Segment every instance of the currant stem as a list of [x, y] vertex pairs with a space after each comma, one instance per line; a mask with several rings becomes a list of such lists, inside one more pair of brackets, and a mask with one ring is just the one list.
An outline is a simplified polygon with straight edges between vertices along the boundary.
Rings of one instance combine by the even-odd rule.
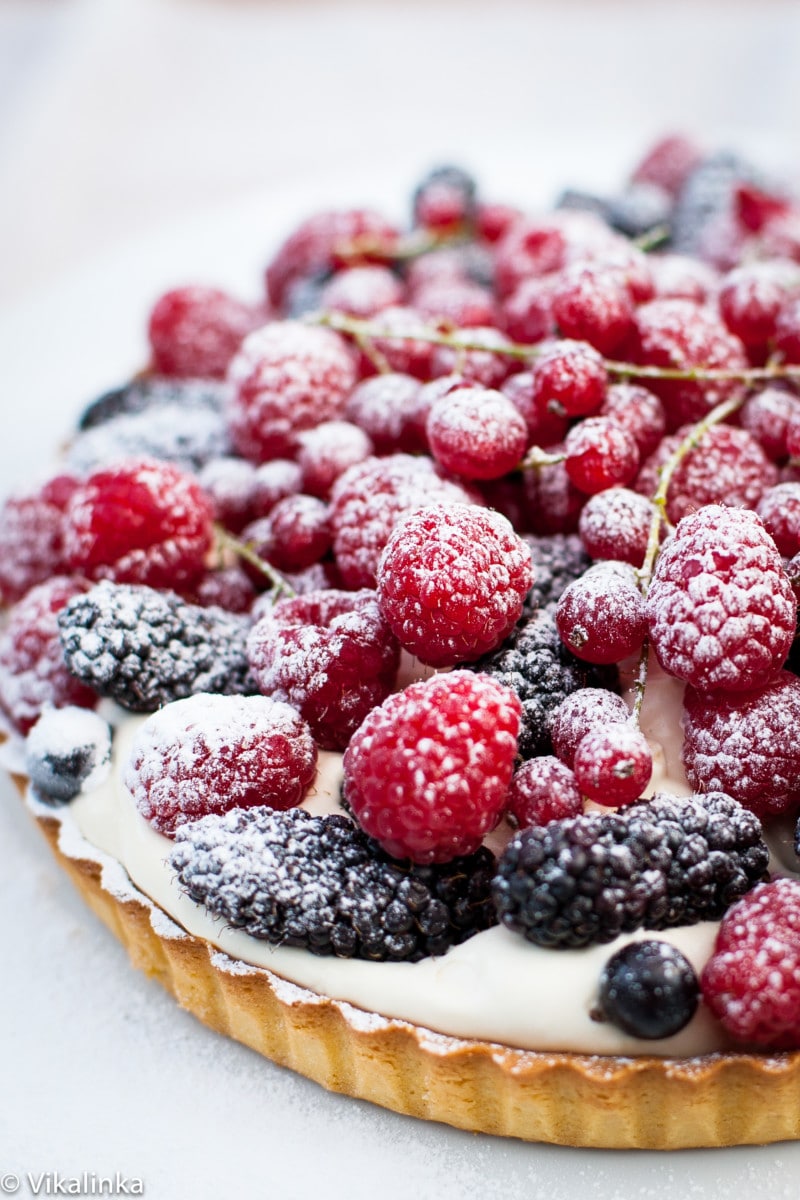
[[245, 542], [235, 537], [222, 526], [215, 524], [214, 528], [217, 546], [231, 551], [236, 555], [246, 561], [268, 579], [277, 598], [284, 596], [288, 598], [294, 598], [296, 593], [287, 580], [270, 564], [256, 553], [251, 543]]

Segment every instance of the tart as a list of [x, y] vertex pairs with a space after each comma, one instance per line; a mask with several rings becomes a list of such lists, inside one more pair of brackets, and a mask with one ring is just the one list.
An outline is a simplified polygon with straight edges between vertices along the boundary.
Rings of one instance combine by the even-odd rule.
[[[792, 481], [798, 313], [791, 200], [759, 191], [740, 163], [715, 211], [689, 212], [706, 161], [670, 141], [652, 151], [620, 197], [582, 199], [587, 211], [536, 218], [480, 201], [463, 171], [436, 171], [417, 188], [410, 234], [363, 210], [311, 218], [268, 264], [266, 304], [248, 306], [214, 289], [180, 288], [160, 299], [150, 316], [151, 363], [144, 375], [87, 407], [58, 477], [4, 506], [0, 587], [9, 610], [0, 645], [0, 703], [9, 725], [10, 767], [62, 868], [140, 966], [204, 1023], [328, 1087], [414, 1116], [493, 1134], [574, 1146], [673, 1148], [760, 1143], [798, 1137], [800, 899], [790, 824], [797, 807], [794, 556], [800, 548]], [[647, 255], [633, 239], [667, 237], [672, 245]], [[661, 203], [658, 231], [635, 223]], [[771, 972], [767, 930], [781, 945]], [[776, 263], [737, 266], [771, 250]]]

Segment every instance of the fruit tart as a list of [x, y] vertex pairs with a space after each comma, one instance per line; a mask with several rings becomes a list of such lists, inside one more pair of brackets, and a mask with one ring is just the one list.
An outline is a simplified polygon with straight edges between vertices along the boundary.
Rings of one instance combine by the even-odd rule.
[[484, 1132], [575, 1146], [672, 1148], [757, 1143], [800, 1137], [800, 879], [795, 828], [800, 802], [800, 683], [794, 646], [800, 566], [800, 206], [747, 163], [670, 136], [651, 149], [615, 196], [568, 190], [545, 216], [486, 199], [460, 167], [435, 169], [415, 189], [407, 224], [364, 209], [314, 214], [293, 231], [266, 265], [264, 298], [252, 305], [211, 286], [181, 285], [156, 300], [149, 317], [150, 362], [135, 379], [87, 404], [54, 477], [7, 499], [0, 514], [0, 707], [6, 727], [5, 761], [64, 870], [141, 966], [205, 1023], [326, 1086], [404, 1113]]

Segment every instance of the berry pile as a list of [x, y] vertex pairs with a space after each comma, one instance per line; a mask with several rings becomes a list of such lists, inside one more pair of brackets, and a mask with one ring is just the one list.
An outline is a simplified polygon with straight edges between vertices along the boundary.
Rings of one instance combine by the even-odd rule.
[[[741, 160], [672, 136], [651, 149], [616, 195], [567, 190], [551, 215], [535, 217], [484, 197], [472, 176], [453, 165], [434, 170], [414, 190], [407, 229], [367, 209], [316, 213], [294, 230], [265, 267], [265, 296], [249, 303], [214, 287], [178, 286], [157, 299], [150, 314], [147, 370], [86, 406], [58, 476], [7, 500], [0, 513], [0, 598], [9, 611], [0, 636], [0, 711], [27, 744], [28, 773], [41, 800], [62, 804], [97, 782], [107, 764], [107, 700], [147, 715], [125, 772], [140, 813], [175, 844], [171, 860], [184, 889], [213, 913], [258, 937], [327, 954], [396, 960], [438, 953], [498, 920], [542, 946], [573, 946], [725, 916], [717, 949], [702, 978], [665, 940], [640, 940], [614, 954], [598, 984], [597, 1016], [640, 1038], [666, 1038], [692, 1018], [700, 997], [733, 1037], [752, 1044], [800, 1045], [796, 883], [764, 882], [771, 820], [800, 813], [800, 685], [795, 640], [800, 569], [800, 204]], [[655, 669], [683, 696], [683, 761], [693, 798], [644, 797], [660, 786], [644, 702]], [[312, 818], [300, 808], [315, 782], [319, 752], [343, 754], [342, 814]], [[776, 951], [764, 943], [779, 902], [786, 904]], [[510, 840], [496, 867], [483, 840]]]

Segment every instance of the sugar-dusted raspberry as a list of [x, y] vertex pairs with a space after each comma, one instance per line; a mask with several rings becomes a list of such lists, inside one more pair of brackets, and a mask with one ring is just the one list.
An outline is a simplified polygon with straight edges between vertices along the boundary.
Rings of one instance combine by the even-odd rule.
[[[259, 558], [268, 562], [280, 571], [301, 571], [319, 561], [329, 552], [332, 543], [329, 510], [325, 502], [315, 497], [300, 493], [279, 501], [266, 516], [247, 525], [241, 534], [241, 540], [249, 546]], [[257, 587], [265, 582], [264, 573], [245, 559], [245, 569]]]
[[560, 760], [571, 768], [578, 745], [589, 732], [629, 720], [629, 714], [625, 703], [619, 695], [604, 688], [584, 687], [573, 692], [561, 701], [551, 714], [549, 723], [554, 752]]
[[774, 348], [782, 357], [785, 362], [792, 364], [800, 363], [800, 297], [795, 296], [784, 303], [781, 308], [776, 321], [774, 337]]
[[236, 450], [243, 456], [259, 463], [280, 456], [291, 456], [296, 447], [298, 432], [342, 415], [347, 395], [355, 383], [355, 369], [352, 356], [345, 342], [332, 330], [304, 325], [297, 321], [270, 322], [247, 337], [230, 365], [228, 376], [232, 388], [227, 411], [230, 435]]
[[415, 189], [413, 197], [413, 219], [415, 226], [440, 234], [453, 234], [472, 227], [475, 217], [477, 187], [474, 178], [466, 171], [459, 167], [447, 165], [431, 170]]
[[215, 520], [236, 534], [249, 523], [268, 514], [278, 501], [303, 490], [302, 472], [298, 463], [287, 459], [275, 459], [258, 466], [247, 460], [230, 456], [211, 459], [197, 474], [198, 481], [212, 502]]
[[202, 607], [210, 607], [221, 608], [228, 612], [241, 615], [249, 612], [258, 594], [253, 583], [240, 564], [208, 570], [200, 578], [187, 596], [187, 600]]
[[618, 663], [640, 649], [647, 631], [644, 600], [636, 582], [633, 570], [625, 564], [601, 564], [592, 567], [566, 588], [558, 602], [555, 617], [561, 639], [576, 657], [595, 664], [609, 664]]
[[583, 492], [592, 495], [610, 487], [624, 486], [635, 478], [639, 464], [639, 451], [633, 436], [611, 418], [598, 416], [587, 418], [574, 424], [564, 440], [565, 466], [567, 474], [574, 485]]
[[442, 667], [475, 660], [498, 646], [512, 630], [521, 613], [523, 601], [533, 581], [530, 550], [502, 515], [469, 504], [428, 507], [406, 517], [393, 531], [382, 554], [377, 573], [378, 595], [381, 610], [402, 646], [427, 664]]
[[790, 426], [795, 423], [800, 427], [800, 398], [788, 389], [770, 385], [752, 394], [745, 402], [739, 414], [741, 425], [758, 441], [768, 458], [777, 462], [784, 460], [788, 455], [787, 436]]
[[170, 463], [147, 460], [127, 460], [92, 473], [71, 495], [65, 514], [64, 537], [65, 558], [72, 570], [91, 578], [175, 588], [189, 586], [202, 574], [212, 541], [212, 503], [194, 479]]
[[671, 134], [660, 139], [650, 148], [645, 156], [633, 170], [632, 179], [637, 182], [646, 182], [658, 185], [674, 197], [678, 194], [691, 172], [703, 158], [703, 151], [698, 145], [682, 134]]
[[782, 482], [766, 490], [759, 501], [756, 510], [761, 518], [767, 531], [775, 542], [783, 558], [791, 558], [800, 551], [800, 482]]
[[647, 388], [627, 383], [619, 383], [609, 386], [598, 414], [610, 418], [632, 435], [637, 445], [642, 461], [654, 451], [663, 437], [666, 426], [666, 419], [662, 403], [656, 395]]
[[349, 467], [372, 455], [374, 446], [367, 433], [357, 425], [345, 420], [327, 421], [298, 435], [297, 462], [302, 472], [302, 490], [310, 495], [326, 499], [335, 480]]
[[[438, 345], [434, 347], [431, 363], [431, 376], [436, 377], [445, 376], [458, 372], [466, 382], [477, 384], [490, 389], [499, 388], [514, 368], [514, 359], [502, 351], [509, 346], [509, 339], [499, 330], [489, 325], [455, 331], [452, 335], [453, 341], [458, 344], [464, 343], [465, 348]], [[467, 348], [476, 344], [481, 349]]]
[[539, 407], [535, 401], [534, 377], [530, 370], [511, 375], [502, 385], [500, 391], [509, 398], [524, 418], [528, 434], [528, 445], [546, 447], [562, 442], [567, 432], [568, 424], [567, 418]]
[[545, 825], [550, 821], [579, 815], [583, 810], [583, 800], [572, 771], [555, 757], [544, 755], [524, 761], [516, 771], [512, 779], [508, 794], [508, 812], [521, 828], [533, 825]]
[[459, 283], [477, 283], [483, 286], [490, 286], [493, 278], [491, 252], [476, 242], [445, 243], [409, 259], [403, 269], [412, 304], [419, 292], [434, 284]]
[[466, 328], [492, 326], [497, 323], [497, 308], [491, 289], [468, 279], [446, 279], [439, 281], [434, 281], [417, 289], [414, 294], [414, 307], [427, 319], [436, 322], [445, 322], [455, 327]]
[[797, 267], [793, 262], [772, 261], [749, 263], [733, 270], [724, 277], [719, 288], [718, 301], [720, 313], [728, 329], [741, 340], [750, 351], [766, 349], [775, 335], [778, 316], [784, 304], [798, 290]]
[[710, 505], [682, 519], [675, 532], [660, 552], [646, 601], [651, 642], [663, 669], [703, 691], [742, 692], [767, 685], [777, 675], [790, 649], [795, 633], [796, 601], [776, 548], [755, 512]]
[[399, 373], [386, 373], [373, 376], [359, 383], [348, 396], [344, 411], [346, 419], [361, 428], [371, 440], [376, 454], [391, 454], [397, 452], [413, 453], [425, 449], [424, 418], [418, 415], [418, 400], [421, 384], [412, 376]]
[[513, 223], [523, 215], [520, 210], [512, 206], [501, 202], [490, 201], [478, 204], [476, 217], [477, 225], [477, 232], [480, 238], [491, 245], [499, 241], [505, 234]]
[[219, 289], [197, 286], [187, 286], [169, 291], [160, 297], [151, 311], [148, 330], [154, 370], [161, 375], [220, 379], [224, 377], [229, 363], [246, 335], [262, 321], [256, 310]]
[[344, 756], [344, 795], [360, 824], [391, 855], [421, 863], [442, 862], [477, 849], [486, 833], [495, 826], [504, 808], [515, 759], [521, 707], [514, 693], [492, 679], [465, 670], [434, 676], [393, 695], [371, 711], [351, 740]]
[[584, 416], [598, 411], [604, 400], [607, 376], [603, 360], [594, 348], [584, 342], [560, 340], [547, 345], [535, 360], [533, 366], [534, 388], [534, 401], [538, 407], [568, 417]]
[[655, 510], [649, 499], [639, 493], [623, 487], [612, 487], [589, 497], [580, 514], [578, 529], [584, 549], [594, 559], [608, 559], [626, 562], [638, 568], [642, 566], [648, 543]]
[[779, 878], [759, 885], [730, 908], [723, 918], [713, 953], [702, 972], [701, 985], [704, 1002], [729, 1035], [737, 1041], [752, 1046], [777, 1050], [798, 1048], [800, 1044], [800, 882], [790, 878]]
[[296, 711], [287, 704], [262, 696], [225, 696], [203, 693], [166, 705], [147, 719], [135, 735], [123, 778], [142, 816], [159, 832], [171, 838], [178, 827], [206, 815], [265, 804], [282, 811], [299, 805], [315, 774], [318, 751], [307, 725]]
[[553, 295], [557, 274], [523, 279], [506, 299], [502, 308], [501, 325], [508, 335], [515, 343], [534, 344], [554, 335], [556, 331], [556, 323], [553, 308]]
[[[748, 366], [742, 343], [725, 326], [712, 310], [687, 300], [673, 299], [657, 299], [641, 306], [635, 316], [635, 333], [630, 350], [632, 361], [646, 365], [685, 370], [704, 368], [737, 372]], [[686, 423], [700, 420], [716, 405], [736, 392], [740, 384], [735, 378], [726, 380], [656, 379], [649, 381], [649, 385], [663, 401], [669, 426], [672, 430]]]
[[[580, 491], [571, 481], [563, 461], [552, 464], [527, 468], [523, 473], [523, 477], [527, 506], [526, 514], [528, 527], [537, 535], [571, 534], [577, 530], [581, 510], [587, 499], [586, 493]], [[556, 454], [559, 446], [551, 446], [550, 451]]]
[[652, 263], [655, 257], [645, 253], [633, 245], [627, 238], [615, 236], [612, 240], [606, 240], [602, 246], [592, 248], [590, 257], [594, 268], [613, 275], [616, 281], [626, 289], [635, 305], [640, 305], [654, 298], [655, 292]]
[[376, 212], [370, 210], [321, 211], [302, 222], [279, 248], [266, 270], [266, 283], [268, 298], [277, 309], [284, 310], [291, 287], [301, 279], [329, 271], [338, 264], [355, 264], [381, 260], [391, 255], [398, 237], [396, 228]]
[[348, 268], [337, 273], [322, 288], [320, 303], [321, 309], [341, 312], [360, 318], [369, 318], [389, 307], [404, 303], [405, 290], [399, 278], [388, 268], [380, 265], [364, 265]]
[[460, 484], [442, 479], [430, 458], [397, 454], [384, 458], [369, 458], [344, 472], [335, 483], [331, 496], [331, 521], [334, 537], [334, 553], [345, 587], [352, 589], [374, 586], [379, 558], [397, 521], [419, 508], [434, 504], [469, 503], [472, 497]]
[[36, 492], [10, 496], [0, 511], [0, 602], [7, 605], [17, 602], [31, 587], [66, 571], [63, 543], [64, 509], [79, 482], [69, 475], [59, 475], [50, 480]]
[[684, 700], [684, 735], [683, 758], [690, 784], [699, 790], [725, 790], [741, 803], [762, 816], [797, 809], [800, 804], [800, 679], [787, 671], [783, 671], [763, 688], [732, 696], [722, 693], [708, 695], [687, 687]]
[[[433, 355], [435, 347], [428, 336], [433, 324], [414, 308], [401, 305], [395, 305], [380, 312], [371, 323], [374, 331], [368, 342], [391, 372], [410, 375], [421, 380], [431, 379]], [[367, 355], [362, 354], [360, 364], [360, 374], [364, 376], [374, 374], [375, 367]]]
[[507, 231], [494, 247], [495, 255], [494, 261], [496, 289], [501, 299], [509, 297], [525, 279], [542, 276], [561, 268], [566, 261], [567, 247], [567, 236], [556, 220], [545, 221], [534, 218], [523, 217], [511, 224]]
[[525, 420], [511, 400], [500, 391], [469, 385], [449, 392], [432, 405], [426, 424], [427, 437], [432, 455], [444, 470], [470, 480], [499, 478], [519, 465], [527, 445], [527, 428]]
[[632, 328], [634, 311], [632, 299], [624, 284], [611, 272], [586, 262], [569, 264], [560, 274], [553, 288], [552, 311], [561, 334], [565, 337], [587, 342], [602, 354], [608, 356], [613, 354], [625, 339]]
[[718, 274], [710, 264], [688, 255], [675, 253], [667, 253], [650, 256], [650, 264], [655, 286], [655, 295], [662, 299], [686, 299], [702, 305], [716, 294], [719, 278]]
[[[751, 508], [755, 507], [764, 491], [777, 481], [777, 471], [774, 464], [769, 461], [758, 443], [746, 430], [720, 423], [705, 432], [700, 443], [685, 454], [671, 477], [667, 493], [667, 514], [672, 524], [707, 504], [722, 504]], [[637, 491], [650, 497], [655, 494], [661, 469], [692, 431], [692, 426], [683, 426], [674, 434], [664, 438], [658, 448], [642, 466], [635, 485]]]
[[650, 780], [653, 766], [651, 749], [641, 731], [628, 722], [611, 724], [593, 729], [582, 738], [576, 749], [572, 767], [577, 786], [587, 798], [608, 807], [621, 807], [633, 803], [639, 799]]
[[399, 659], [399, 646], [380, 612], [374, 591], [345, 592], [330, 589], [279, 601], [254, 625], [248, 640], [248, 657], [262, 692], [293, 705], [308, 723], [318, 744], [326, 750], [342, 750], [371, 708], [383, 701], [395, 684]]
[[12, 607], [0, 636], [0, 708], [18, 732], [25, 735], [46, 708], [73, 705], [92, 709], [98, 701], [97, 693], [69, 673], [63, 657], [58, 628], [58, 614], [73, 596], [77, 596], [86, 590], [86, 583], [64, 576], [57, 576], [37, 585]]

